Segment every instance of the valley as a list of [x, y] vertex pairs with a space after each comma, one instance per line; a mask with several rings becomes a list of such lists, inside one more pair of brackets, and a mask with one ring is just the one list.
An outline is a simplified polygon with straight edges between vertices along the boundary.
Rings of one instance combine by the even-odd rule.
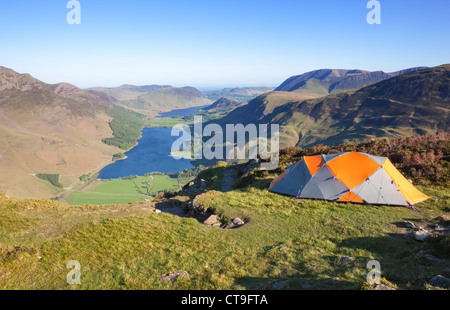
[[[449, 155], [448, 113], [450, 74], [449, 64], [437, 67], [412, 70], [375, 82], [370, 78], [357, 78], [369, 82], [356, 89], [345, 89], [356, 73], [342, 74], [342, 83], [333, 76], [333, 91], [318, 91], [318, 87], [271, 90], [246, 102], [224, 97], [213, 102], [203, 98], [186, 103], [188, 96], [169, 86], [121, 87], [117, 89], [96, 89], [83, 90], [67, 84], [50, 85], [3, 68], [0, 103], [0, 173], [0, 246], [0, 288], [67, 289], [65, 261], [77, 259], [84, 270], [81, 285], [69, 289], [249, 289], [374, 289], [365, 281], [366, 263], [373, 259], [380, 260], [383, 268], [383, 284], [394, 289], [436, 289], [431, 280], [437, 274], [448, 275], [448, 218]], [[415, 207], [421, 212], [405, 207], [375, 206], [288, 197], [268, 191], [269, 184], [290, 166], [305, 156], [346, 152], [357, 151], [388, 157], [409, 181], [431, 198]], [[262, 170], [262, 160], [239, 161], [174, 160], [170, 147], [176, 138], [169, 135], [174, 124], [193, 125], [194, 114], [202, 116], [207, 124], [279, 124], [282, 129], [279, 167], [272, 171]], [[414, 237], [419, 227], [433, 232], [432, 237], [421, 243]], [[165, 281], [172, 274], [177, 275], [176, 280]], [[166, 96], [172, 96], [170, 104], [165, 105]]]

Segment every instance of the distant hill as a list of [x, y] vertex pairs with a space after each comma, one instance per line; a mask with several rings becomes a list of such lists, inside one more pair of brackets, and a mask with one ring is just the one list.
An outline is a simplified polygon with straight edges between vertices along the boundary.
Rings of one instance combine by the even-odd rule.
[[221, 124], [232, 123], [275, 123], [281, 125], [281, 146], [311, 146], [317, 144], [335, 145], [349, 141], [357, 141], [369, 138], [400, 135], [407, 136], [440, 130], [448, 131], [450, 126], [448, 114], [450, 109], [450, 65], [443, 65], [437, 67], [411, 71], [377, 83], [355, 90], [348, 91], [308, 100], [301, 99], [302, 93], [276, 91], [259, 96], [244, 106], [236, 109], [223, 118], [216, 121]]
[[135, 99], [141, 95], [159, 89], [173, 87], [169, 85], [148, 85], [140, 86], [130, 85], [126, 84], [118, 87], [106, 88], [108, 87], [96, 87], [87, 89], [91, 91], [96, 91], [106, 93], [112, 97], [113, 97], [120, 101], [125, 100], [131, 100]]
[[291, 77], [282, 83], [275, 91], [283, 91], [326, 95], [343, 91], [357, 88], [384, 80], [409, 72], [425, 68], [423, 67], [418, 67], [390, 73], [386, 73], [382, 71], [378, 71], [372, 72], [360, 70], [323, 69], [313, 71], [300, 75]]
[[221, 98], [228, 98], [240, 102], [247, 102], [262, 94], [275, 90], [273, 87], [242, 87], [240, 88], [227, 88], [219, 90], [213, 90], [205, 92], [206, 97], [212, 100], [217, 100]]
[[112, 137], [112, 131], [109, 124], [112, 118], [113, 104], [116, 100], [103, 94], [84, 91], [70, 84], [62, 83], [52, 85], [44, 83], [27, 74], [20, 74], [8, 68], [0, 67], [0, 190], [19, 197], [51, 197], [58, 189], [33, 175], [43, 173], [62, 175], [60, 181], [65, 187], [78, 179], [81, 175], [89, 172], [110, 161], [112, 155], [118, 152], [117, 148], [102, 143], [102, 139]]
[[216, 113], [220, 112], [221, 113], [226, 113], [230, 112], [238, 107], [245, 105], [245, 103], [244, 103], [227, 98], [220, 98], [208, 107], [202, 109], [201, 112]]
[[112, 88], [97, 87], [89, 89], [89, 91], [101, 92], [113, 97], [119, 101], [119, 105], [130, 110], [148, 115], [156, 115], [161, 112], [165, 112], [176, 109], [180, 109], [211, 104], [212, 101], [208, 99], [198, 90], [192, 87], [183, 87], [179, 88], [166, 85], [148, 85], [144, 86], [124, 85], [123, 86]]

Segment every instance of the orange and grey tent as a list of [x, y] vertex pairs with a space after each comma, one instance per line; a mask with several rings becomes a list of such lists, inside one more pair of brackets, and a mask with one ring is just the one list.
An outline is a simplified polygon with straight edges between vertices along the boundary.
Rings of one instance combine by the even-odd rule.
[[429, 198], [413, 186], [395, 167], [388, 158], [375, 156], [363, 153], [353, 152], [346, 152], [337, 154], [329, 155], [306, 156], [300, 161], [292, 165], [270, 184], [269, 191], [299, 198], [320, 199], [343, 202], [407, 206], [412, 206]]

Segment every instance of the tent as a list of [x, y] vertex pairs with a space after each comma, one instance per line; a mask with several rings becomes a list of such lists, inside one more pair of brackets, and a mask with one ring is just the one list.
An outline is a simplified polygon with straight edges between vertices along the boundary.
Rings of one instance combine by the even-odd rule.
[[413, 186], [395, 167], [388, 158], [375, 156], [357, 152], [347, 152], [329, 155], [306, 156], [300, 161], [287, 168], [285, 172], [270, 183], [269, 191], [276, 193], [294, 196], [298, 198], [322, 199], [332, 201], [389, 205], [412, 206], [429, 198]]

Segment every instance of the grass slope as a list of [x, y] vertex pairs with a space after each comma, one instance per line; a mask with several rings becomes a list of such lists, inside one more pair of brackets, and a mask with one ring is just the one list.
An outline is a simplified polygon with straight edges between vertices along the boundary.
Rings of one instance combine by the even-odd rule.
[[[242, 228], [228, 230], [204, 225], [192, 218], [181, 217], [173, 214], [152, 212], [161, 202], [139, 202], [122, 205], [94, 206], [67, 206], [53, 201], [36, 199], [21, 200], [0, 195], [0, 287], [5, 289], [269, 289], [276, 282], [290, 280], [285, 289], [360, 289], [366, 280], [368, 260], [377, 259], [381, 264], [381, 276], [403, 289], [429, 289], [428, 281], [437, 274], [450, 278], [449, 237], [434, 237], [422, 243], [408, 237], [404, 221], [409, 221], [424, 227], [437, 222], [436, 217], [444, 214], [449, 217], [450, 192], [444, 180], [448, 179], [448, 143], [442, 145], [438, 134], [436, 140], [432, 137], [374, 141], [348, 147], [358, 147], [378, 155], [387, 150], [392, 154], [406, 156], [409, 151], [416, 162], [423, 147], [437, 152], [438, 161], [435, 165], [443, 168], [443, 178], [434, 180], [425, 172], [421, 178], [426, 180], [417, 187], [432, 198], [417, 206], [423, 213], [402, 207], [375, 206], [314, 200], [300, 200], [272, 193], [267, 190], [270, 182], [280, 171], [271, 172], [256, 170], [241, 180], [234, 190], [224, 193], [213, 190], [196, 197], [195, 202], [201, 209], [214, 211], [226, 220], [239, 217], [249, 221]], [[338, 148], [332, 149], [319, 146], [309, 149], [291, 148], [282, 151], [280, 170], [306, 154], [343, 151]], [[206, 180], [211, 188], [217, 188], [227, 166], [218, 165], [201, 173], [198, 177]], [[81, 285], [69, 286], [66, 281], [68, 270], [66, 265], [71, 259], [81, 262]], [[190, 275], [173, 281], [160, 281], [162, 275], [184, 270]], [[413, 172], [406, 163], [401, 168], [408, 178]], [[353, 257], [352, 263], [340, 264], [342, 256]], [[185, 202], [189, 197], [172, 197], [171, 201]], [[109, 184], [111, 190], [120, 191], [122, 186]], [[449, 220], [439, 224], [450, 225]], [[438, 264], [432, 257], [440, 259]]]
[[[7, 289], [249, 289], [269, 289], [274, 282], [288, 279], [292, 289], [359, 289], [365, 280], [367, 272], [366, 265], [370, 259], [380, 260], [383, 276], [403, 289], [424, 289], [428, 280], [437, 273], [441, 274], [445, 266], [433, 264], [418, 254], [427, 245], [404, 238], [399, 224], [406, 219], [425, 226], [426, 220], [442, 214], [450, 201], [449, 193], [443, 189], [427, 189], [427, 193], [441, 201], [431, 200], [421, 205], [422, 214], [407, 208], [375, 207], [306, 200], [302, 201], [269, 193], [265, 188], [269, 181], [265, 180], [251, 188], [226, 193], [212, 192], [201, 199], [201, 203], [231, 216], [244, 216], [250, 219], [249, 223], [240, 229], [226, 230], [206, 226], [191, 218], [184, 218], [168, 214], [150, 212], [148, 203], [122, 206], [94, 207], [70, 207], [47, 201], [35, 200], [23, 201], [2, 197], [0, 204], [1, 213], [0, 220], [0, 287]], [[78, 260], [82, 267], [82, 285], [70, 286], [66, 283], [66, 263], [71, 260]], [[186, 270], [190, 276], [173, 282], [159, 282], [163, 274]], [[356, 258], [351, 264], [342, 266], [339, 262], [342, 255]], [[448, 267], [448, 259], [434, 252], [431, 254], [442, 257]]]

